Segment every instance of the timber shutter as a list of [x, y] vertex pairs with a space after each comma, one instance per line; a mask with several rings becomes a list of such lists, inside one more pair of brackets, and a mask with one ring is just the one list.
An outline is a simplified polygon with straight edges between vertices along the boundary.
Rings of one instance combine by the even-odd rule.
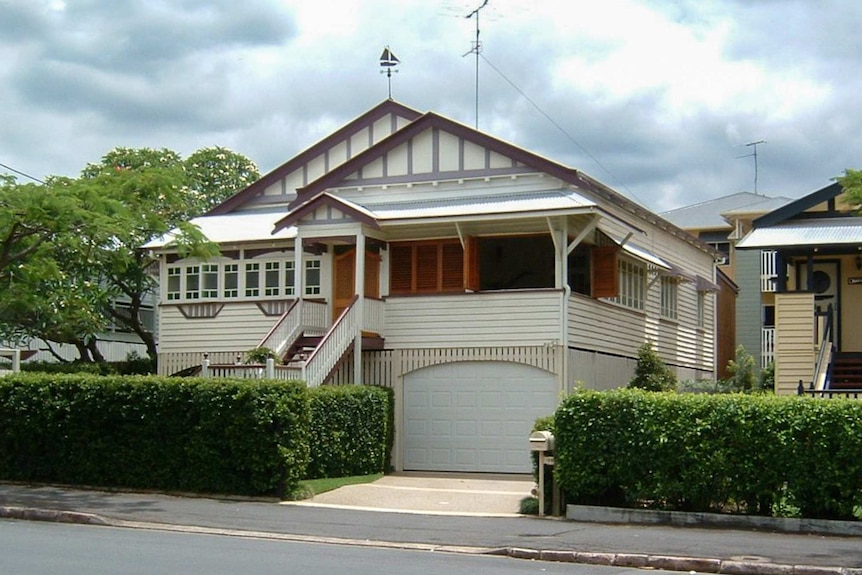
[[460, 292], [464, 289], [464, 276], [463, 251], [458, 240], [445, 240], [443, 241], [396, 243], [390, 244], [390, 293], [395, 295], [427, 293]]
[[618, 246], [605, 246], [592, 248], [592, 274], [593, 298], [610, 298], [618, 296], [618, 283], [619, 275], [617, 262]]

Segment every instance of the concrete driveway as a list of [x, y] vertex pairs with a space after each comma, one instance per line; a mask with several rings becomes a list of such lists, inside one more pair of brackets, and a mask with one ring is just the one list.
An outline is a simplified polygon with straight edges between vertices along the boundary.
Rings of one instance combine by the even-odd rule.
[[510, 475], [402, 472], [386, 476], [372, 483], [346, 486], [316, 496], [312, 499], [291, 504], [309, 506], [319, 506], [408, 513], [483, 516], [518, 516], [521, 499], [530, 495], [535, 483], [530, 475]]

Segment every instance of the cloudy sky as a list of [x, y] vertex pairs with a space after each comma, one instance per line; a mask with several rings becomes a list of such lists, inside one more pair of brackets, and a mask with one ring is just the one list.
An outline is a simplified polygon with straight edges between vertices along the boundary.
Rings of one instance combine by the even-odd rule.
[[[752, 141], [757, 143], [758, 193], [798, 197], [826, 185], [847, 168], [862, 168], [862, 34], [862, 2], [843, 0], [490, 0], [480, 13], [479, 129], [583, 171], [654, 210], [661, 211], [741, 191], [754, 191], [755, 175]], [[471, 52], [477, 19], [465, 17], [484, 0], [29, 0], [0, 0], [0, 164], [41, 179], [50, 174], [74, 176], [116, 146], [170, 148], [184, 155], [206, 146], [224, 146], [250, 157], [265, 173], [387, 97], [387, 82], [377, 62], [387, 44], [402, 62], [392, 80], [393, 98], [421, 111], [434, 111], [475, 126], [476, 58]]]

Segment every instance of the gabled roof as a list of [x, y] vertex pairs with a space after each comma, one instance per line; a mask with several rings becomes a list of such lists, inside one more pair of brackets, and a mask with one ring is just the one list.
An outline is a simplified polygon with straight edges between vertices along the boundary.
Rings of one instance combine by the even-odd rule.
[[661, 213], [660, 215], [681, 228], [689, 230], [715, 230], [732, 229], [732, 225], [722, 216], [736, 216], [760, 214], [765, 214], [793, 201], [790, 197], [772, 197], [746, 192], [740, 192], [729, 195], [678, 208]]
[[807, 210], [824, 202], [834, 199], [843, 192], [843, 187], [836, 182], [816, 191], [758, 218], [753, 221], [754, 228], [772, 226], [785, 221], [801, 214]]
[[625, 211], [650, 222], [669, 233], [706, 251], [712, 249], [687, 232], [634, 202], [610, 188], [575, 169], [556, 162], [432, 112], [428, 112], [325, 174], [313, 182], [297, 191], [297, 198], [288, 206], [292, 210], [314, 198], [323, 191], [343, 185], [346, 179], [361, 168], [426, 130], [434, 128], [447, 132], [472, 143], [509, 158], [520, 164], [555, 177], [578, 188], [589, 192], [620, 207]]
[[450, 220], [467, 219], [506, 215], [524, 216], [567, 215], [593, 212], [598, 207], [596, 203], [568, 189], [549, 190], [515, 193], [505, 193], [481, 196], [462, 196], [431, 200], [369, 203], [347, 200], [324, 191], [291, 212], [275, 224], [275, 232], [297, 224], [302, 218], [321, 207], [331, 207], [375, 228], [387, 223], [417, 222], [444, 219]]
[[350, 137], [353, 133], [377, 120], [390, 114], [400, 116], [411, 121], [421, 116], [421, 113], [389, 98], [353, 120], [341, 128], [265, 175], [244, 189], [238, 192], [211, 210], [205, 215], [219, 215], [229, 213], [242, 205], [251, 198], [263, 192], [266, 188], [282, 179], [312, 159], [338, 143]]

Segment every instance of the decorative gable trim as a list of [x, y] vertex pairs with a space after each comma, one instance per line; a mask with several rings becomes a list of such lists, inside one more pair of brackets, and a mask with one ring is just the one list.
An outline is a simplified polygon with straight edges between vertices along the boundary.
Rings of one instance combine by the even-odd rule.
[[[347, 124], [338, 130], [273, 170], [258, 180], [229, 198], [208, 212], [206, 215], [216, 215], [225, 214], [233, 211], [253, 198], [263, 194], [266, 189], [282, 180], [291, 173], [305, 166], [309, 162], [344, 141], [349, 154], [351, 143], [351, 137], [365, 128], [373, 127], [378, 120], [390, 115], [393, 129], [397, 126], [397, 117], [403, 118], [408, 121], [412, 121], [420, 117], [421, 113], [393, 100], [386, 100]], [[329, 170], [328, 159], [325, 157], [325, 169]], [[369, 138], [374, 137], [369, 129]]]
[[322, 207], [330, 210], [336, 210], [355, 220], [370, 226], [375, 229], [380, 229], [379, 223], [372, 214], [354, 204], [325, 192], [318, 195], [292, 211], [285, 217], [275, 223], [273, 234], [284, 228], [294, 225], [306, 217], [313, 214]]

